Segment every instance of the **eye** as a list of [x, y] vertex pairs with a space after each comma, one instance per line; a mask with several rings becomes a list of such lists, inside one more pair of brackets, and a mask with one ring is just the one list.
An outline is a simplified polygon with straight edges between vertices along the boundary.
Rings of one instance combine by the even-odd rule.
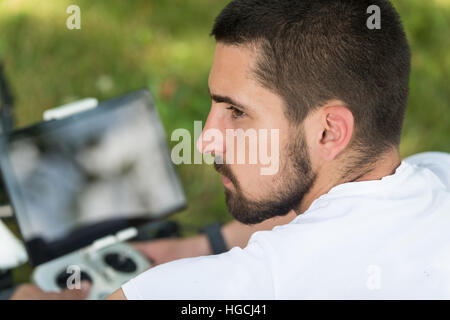
[[225, 109], [230, 110], [232, 111], [231, 116], [235, 119], [240, 118], [246, 115], [246, 113], [240, 110], [233, 106], [230, 106]]

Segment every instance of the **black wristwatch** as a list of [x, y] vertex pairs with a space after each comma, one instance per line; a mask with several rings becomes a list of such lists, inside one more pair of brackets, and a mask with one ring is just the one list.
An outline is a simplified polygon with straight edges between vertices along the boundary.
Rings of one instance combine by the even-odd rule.
[[17, 288], [14, 287], [0, 291], [0, 300], [9, 300], [13, 295], [16, 289]]
[[210, 224], [203, 228], [202, 231], [207, 237], [213, 254], [219, 254], [228, 251], [226, 244], [221, 231], [222, 225], [221, 223], [216, 222], [211, 224]]

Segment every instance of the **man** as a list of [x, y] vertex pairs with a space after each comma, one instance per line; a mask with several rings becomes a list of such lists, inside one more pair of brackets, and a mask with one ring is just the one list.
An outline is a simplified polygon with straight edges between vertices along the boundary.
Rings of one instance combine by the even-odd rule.
[[[397, 13], [388, 0], [234, 0], [217, 17], [212, 33], [217, 44], [209, 80], [212, 106], [198, 145], [204, 153], [212, 153], [218, 161], [214, 166], [222, 175], [228, 209], [235, 219], [246, 224], [257, 224], [277, 216], [296, 215], [292, 222], [269, 231], [255, 232], [245, 248], [236, 247], [223, 254], [178, 260], [152, 268], [124, 285], [109, 298], [114, 299], [257, 299], [350, 298], [366, 299], [415, 298], [450, 298], [450, 154], [434, 152], [416, 155], [401, 161], [398, 150], [407, 100], [410, 68], [410, 49]], [[260, 175], [261, 165], [220, 163], [233, 149], [229, 141], [209, 143], [205, 136], [207, 130], [245, 129], [279, 130], [280, 161], [278, 173], [271, 175]], [[380, 9], [381, 29], [368, 28], [368, 9], [374, 5]]]

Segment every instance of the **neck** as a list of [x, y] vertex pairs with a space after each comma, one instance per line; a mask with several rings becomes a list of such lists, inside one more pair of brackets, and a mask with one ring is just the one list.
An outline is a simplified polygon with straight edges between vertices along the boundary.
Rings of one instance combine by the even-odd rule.
[[[397, 149], [395, 148], [386, 153], [369, 169], [361, 170], [356, 174], [351, 177], [343, 178], [338, 178], [338, 170], [334, 169], [329, 166], [323, 166], [318, 173], [315, 181], [312, 187], [308, 193], [306, 193], [299, 208], [295, 210], [296, 214], [300, 214], [304, 212], [309, 208], [313, 201], [322, 195], [328, 193], [332, 187], [348, 182], [366, 181], [373, 180], [378, 180], [386, 176], [393, 174], [400, 164], [401, 160]], [[330, 174], [330, 172], [335, 172], [336, 174]]]

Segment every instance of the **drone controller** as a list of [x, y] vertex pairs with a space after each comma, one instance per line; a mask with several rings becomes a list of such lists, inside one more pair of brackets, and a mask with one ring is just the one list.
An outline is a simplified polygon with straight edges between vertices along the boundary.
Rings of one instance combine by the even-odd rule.
[[81, 281], [88, 281], [91, 285], [91, 290], [87, 299], [103, 299], [116, 290], [125, 282], [151, 267], [150, 262], [129, 245], [122, 242], [116, 242], [100, 248], [95, 242], [93, 245], [58, 258], [37, 267], [33, 274], [33, 281], [45, 291], [59, 291], [68, 288], [79, 288]]

